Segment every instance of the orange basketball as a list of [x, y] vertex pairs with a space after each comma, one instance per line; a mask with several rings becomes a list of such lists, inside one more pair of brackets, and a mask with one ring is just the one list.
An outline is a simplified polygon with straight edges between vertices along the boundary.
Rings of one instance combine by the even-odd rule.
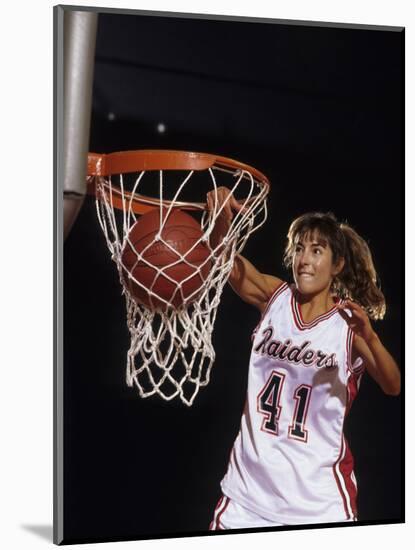
[[[165, 221], [168, 210], [164, 209], [162, 219], [165, 220], [160, 239], [155, 240], [160, 228], [160, 208], [155, 209], [141, 216], [131, 228], [121, 258], [123, 266], [123, 278], [131, 294], [137, 302], [152, 309], [166, 309], [166, 304], [157, 298], [157, 296], [167, 301], [177, 308], [185, 303], [190, 303], [199, 297], [198, 291], [211, 270], [211, 263], [208, 259], [211, 253], [205, 242], [197, 243], [203, 234], [200, 225], [193, 217], [179, 209], [173, 209]], [[146, 287], [143, 288], [130, 278], [129, 274]], [[152, 290], [152, 295], [146, 289]]]

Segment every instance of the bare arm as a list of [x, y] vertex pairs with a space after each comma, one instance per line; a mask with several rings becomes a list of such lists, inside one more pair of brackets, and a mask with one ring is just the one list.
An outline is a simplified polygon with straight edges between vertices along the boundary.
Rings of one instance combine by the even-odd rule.
[[284, 282], [282, 280], [274, 276], [261, 273], [254, 266], [254, 265], [241, 255], [237, 255], [229, 278], [229, 282], [234, 291], [246, 302], [258, 308], [262, 313], [275, 290]]
[[[282, 280], [274, 276], [261, 273], [243, 256], [238, 254], [235, 258], [233, 266], [229, 278], [229, 282], [234, 291], [246, 302], [256, 307], [262, 312], [266, 306], [274, 291], [282, 284]], [[225, 204], [223, 211], [217, 220], [213, 231], [210, 238], [210, 243], [213, 248], [219, 247], [228, 230], [232, 220], [234, 210], [238, 211], [242, 208], [230, 193], [228, 188], [221, 187], [217, 189], [219, 205]], [[207, 204], [209, 209], [213, 211], [215, 195], [213, 191], [207, 195]]]
[[369, 320], [365, 312], [360, 306], [353, 302], [347, 301], [342, 308], [347, 308], [352, 312], [352, 318], [344, 314], [345, 318], [355, 335], [353, 347], [353, 355], [362, 357], [365, 366], [368, 372], [387, 395], [400, 395], [401, 379], [399, 367], [391, 355], [383, 345], [379, 337], [372, 328]]
[[377, 334], [373, 331], [373, 337], [367, 342], [360, 337], [356, 337], [354, 343], [355, 353], [363, 358], [366, 370], [379, 385], [386, 394], [391, 395], [399, 395], [400, 391], [400, 371], [394, 359], [383, 345]]

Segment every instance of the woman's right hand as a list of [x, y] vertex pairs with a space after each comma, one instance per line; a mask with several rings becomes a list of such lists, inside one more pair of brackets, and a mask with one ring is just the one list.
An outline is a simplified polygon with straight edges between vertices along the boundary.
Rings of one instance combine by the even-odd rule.
[[234, 215], [234, 211], [238, 212], [243, 209], [243, 206], [239, 204], [232, 194], [230, 190], [226, 187], [223, 186], [216, 189], [217, 196], [214, 189], [207, 194], [207, 208], [210, 212], [214, 212], [215, 201], [217, 205], [217, 209], [218, 211], [223, 204], [224, 206], [220, 216], [229, 223], [230, 223]]

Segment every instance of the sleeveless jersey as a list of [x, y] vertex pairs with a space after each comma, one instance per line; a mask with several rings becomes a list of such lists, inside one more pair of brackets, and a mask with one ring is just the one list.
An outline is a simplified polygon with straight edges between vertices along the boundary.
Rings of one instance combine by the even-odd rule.
[[253, 335], [253, 345], [250, 359], [247, 395], [239, 433], [232, 449], [227, 472], [221, 484], [223, 493], [243, 506], [265, 518], [279, 523], [290, 524], [335, 522], [355, 520], [357, 487], [353, 469], [353, 459], [343, 433], [344, 421], [359, 387], [363, 370], [361, 358], [351, 365], [352, 332], [335, 307], [308, 323], [303, 321], [297, 300], [295, 287], [283, 283], [273, 294]]

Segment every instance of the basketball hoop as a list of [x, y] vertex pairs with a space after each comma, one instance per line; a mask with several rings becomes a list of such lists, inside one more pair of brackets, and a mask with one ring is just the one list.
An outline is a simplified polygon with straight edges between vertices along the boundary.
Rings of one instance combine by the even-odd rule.
[[[191, 406], [200, 388], [208, 384], [215, 354], [212, 344], [212, 332], [221, 295], [232, 268], [235, 256], [243, 249], [249, 236], [265, 223], [267, 215], [266, 198], [269, 191], [269, 181], [261, 172], [235, 160], [203, 153], [157, 150], [143, 150], [115, 153], [106, 155], [88, 154], [88, 190], [96, 196], [97, 215], [113, 260], [117, 267], [127, 310], [127, 323], [131, 339], [127, 357], [126, 383], [130, 386], [136, 385], [141, 398], [157, 394], [167, 402], [178, 396], [186, 405]], [[200, 236], [192, 238], [191, 245], [185, 250], [173, 246], [167, 235], [169, 220], [173, 220], [178, 209], [186, 211], [200, 229]], [[217, 219], [232, 195], [242, 207], [234, 216], [228, 231], [222, 242], [213, 249], [209, 241]], [[151, 211], [157, 220], [157, 229], [143, 240], [140, 249], [131, 236]], [[232, 191], [223, 205], [217, 203], [218, 176], [222, 184]], [[153, 261], [154, 253], [161, 248], [172, 261], [162, 264]], [[208, 192], [213, 192], [216, 199], [213, 210], [209, 211], [203, 199]], [[151, 285], [138, 274], [151, 269]], [[198, 260], [194, 260], [195, 252], [205, 251]], [[126, 263], [126, 249], [130, 259]]]

